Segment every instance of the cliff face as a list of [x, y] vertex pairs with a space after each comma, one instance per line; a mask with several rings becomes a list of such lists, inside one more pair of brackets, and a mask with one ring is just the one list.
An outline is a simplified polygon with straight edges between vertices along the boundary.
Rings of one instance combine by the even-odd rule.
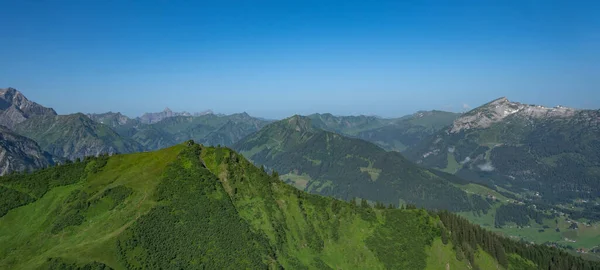
[[32, 140], [14, 133], [6, 128], [1, 126], [0, 127], [0, 176], [15, 171], [28, 171], [49, 166], [53, 163], [51, 156], [47, 153], [41, 150], [37, 143]]
[[0, 124], [11, 129], [17, 124], [22, 122], [33, 116], [40, 115], [56, 115], [56, 112], [52, 108], [47, 108], [29, 100], [20, 92], [13, 88], [7, 88], [5, 89], [0, 89]]

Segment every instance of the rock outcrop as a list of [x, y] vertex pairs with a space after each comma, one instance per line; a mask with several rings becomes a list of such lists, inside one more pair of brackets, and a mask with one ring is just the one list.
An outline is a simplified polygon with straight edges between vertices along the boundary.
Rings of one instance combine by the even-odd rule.
[[56, 115], [56, 113], [53, 109], [47, 108], [29, 100], [20, 92], [13, 88], [7, 88], [5, 89], [0, 89], [0, 125], [13, 129], [15, 125], [24, 121], [33, 116], [40, 115]]
[[40, 168], [46, 167], [54, 163], [49, 154], [41, 150], [36, 142], [28, 138], [19, 135], [11, 131], [7, 127], [0, 126], [0, 176], [15, 171], [29, 171]]

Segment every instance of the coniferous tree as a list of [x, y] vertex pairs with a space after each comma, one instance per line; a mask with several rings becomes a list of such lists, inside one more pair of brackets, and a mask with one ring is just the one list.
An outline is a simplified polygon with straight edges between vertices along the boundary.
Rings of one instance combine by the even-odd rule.
[[446, 231], [445, 227], [441, 227], [441, 239], [444, 245], [447, 245], [448, 244], [448, 240], [447, 229]]
[[369, 205], [367, 200], [363, 199], [361, 199], [361, 207], [364, 208], [370, 208], [370, 205]]

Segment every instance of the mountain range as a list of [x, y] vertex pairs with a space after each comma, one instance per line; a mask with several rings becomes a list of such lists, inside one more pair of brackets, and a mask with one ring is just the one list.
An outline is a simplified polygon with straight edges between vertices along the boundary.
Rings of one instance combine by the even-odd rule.
[[213, 114], [214, 113], [210, 110], [192, 114], [187, 112], [174, 112], [170, 109], [167, 106], [162, 112], [154, 113], [146, 113], [144, 114], [140, 117], [136, 118], [140, 123], [147, 124], [152, 124], [157, 123], [167, 118], [177, 116], [200, 116], [209, 114]]
[[188, 113], [158, 113], [164, 117], [160, 120], [149, 124], [139, 118], [131, 119], [119, 113], [110, 112], [102, 114], [89, 114], [88, 117], [97, 122], [109, 125], [113, 129], [122, 136], [133, 140], [142, 145], [145, 150], [155, 150], [174, 145], [181, 142], [191, 139], [204, 144], [211, 145], [231, 145], [247, 135], [257, 131], [270, 121], [252, 117], [246, 113], [242, 113], [227, 115], [216, 114], [209, 112], [192, 115]]
[[414, 146], [422, 140], [427, 138], [442, 128], [451, 124], [461, 114], [434, 110], [435, 111], [420, 111], [411, 115], [398, 118], [382, 118], [374, 116], [336, 116], [329, 114], [312, 114], [307, 116], [315, 127], [347, 136], [362, 139], [371, 142], [387, 150], [402, 152]]
[[[21, 93], [14, 88], [0, 89], [0, 125], [6, 126], [1, 130], [5, 138], [4, 149], [7, 153], [0, 168], [0, 174], [38, 168], [51, 164], [39, 159], [49, 154], [56, 160], [70, 160], [103, 154], [127, 153], [159, 149], [171, 146], [190, 139], [209, 145], [231, 145], [245, 136], [260, 129], [270, 121], [252, 117], [245, 113], [227, 115], [215, 114], [209, 111], [194, 114], [173, 112], [168, 109], [159, 113], [147, 113], [140, 117], [132, 119], [120, 113], [84, 114], [57, 115], [53, 109], [45, 107], [29, 100]], [[26, 145], [29, 147], [18, 150], [13, 145]], [[41, 152], [37, 153], [34, 147], [39, 147]], [[35, 142], [37, 146], [30, 143]]]
[[435, 111], [424, 111], [398, 118], [382, 118], [374, 116], [336, 116], [329, 114], [298, 115], [278, 121], [266, 120], [243, 113], [224, 115], [210, 112], [194, 114], [165, 111], [132, 119], [120, 113], [57, 115], [55, 111], [28, 100], [13, 88], [2, 90], [2, 121], [8, 126], [0, 128], [0, 174], [4, 175], [14, 171], [30, 171], [59, 163], [86, 160], [91, 156], [116, 155], [162, 149], [190, 140], [206, 145], [231, 147], [284, 182], [306, 192], [346, 200], [364, 200], [371, 204], [399, 207], [409, 204], [430, 209], [445, 209], [458, 213], [484, 228], [530, 241], [563, 247], [575, 252], [575, 248], [595, 249], [594, 239], [600, 239], [600, 230], [595, 229], [600, 217], [600, 208], [596, 199], [600, 191], [599, 131], [600, 111], [530, 105], [498, 99], [463, 114]]

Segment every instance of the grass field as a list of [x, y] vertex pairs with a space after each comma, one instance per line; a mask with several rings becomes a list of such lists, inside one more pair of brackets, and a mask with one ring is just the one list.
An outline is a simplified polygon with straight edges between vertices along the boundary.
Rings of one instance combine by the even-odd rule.
[[448, 152], [447, 154], [447, 158], [448, 162], [447, 163], [447, 167], [442, 170], [442, 171], [453, 174], [457, 172], [460, 169], [461, 165], [456, 160], [453, 153]]
[[456, 255], [452, 247], [452, 243], [449, 243], [445, 246], [440, 238], [436, 238], [433, 243], [429, 250], [427, 250], [428, 257], [426, 270], [437, 270], [441, 269], [460, 270], [466, 270], [470, 268], [465, 261], [460, 261], [456, 259]]
[[299, 189], [304, 191], [312, 180], [310, 176], [306, 174], [300, 175], [295, 174], [291, 173], [287, 173], [289, 174], [281, 175], [280, 177], [283, 181]]
[[[94, 260], [102, 261], [114, 268], [119, 268], [114, 254], [107, 246], [113, 247], [116, 237], [143, 213], [147, 212], [155, 203], [150, 196], [168, 162], [172, 161], [181, 150], [183, 146], [176, 146], [155, 152], [113, 156], [100, 172], [88, 176], [86, 180], [72, 185], [53, 188], [37, 201], [27, 205], [13, 210], [0, 219], [0, 259], [0, 269], [17, 269], [26, 267], [34, 268], [43, 264], [48, 257], [62, 257], [76, 262]], [[86, 212], [86, 220], [81, 225], [68, 227], [58, 234], [53, 234], [48, 231], [52, 223], [66, 198], [75, 190], [82, 190], [90, 194], [101, 194], [104, 190], [121, 185], [133, 189], [133, 194], [118, 207], [110, 211], [106, 208], [93, 208]]]

